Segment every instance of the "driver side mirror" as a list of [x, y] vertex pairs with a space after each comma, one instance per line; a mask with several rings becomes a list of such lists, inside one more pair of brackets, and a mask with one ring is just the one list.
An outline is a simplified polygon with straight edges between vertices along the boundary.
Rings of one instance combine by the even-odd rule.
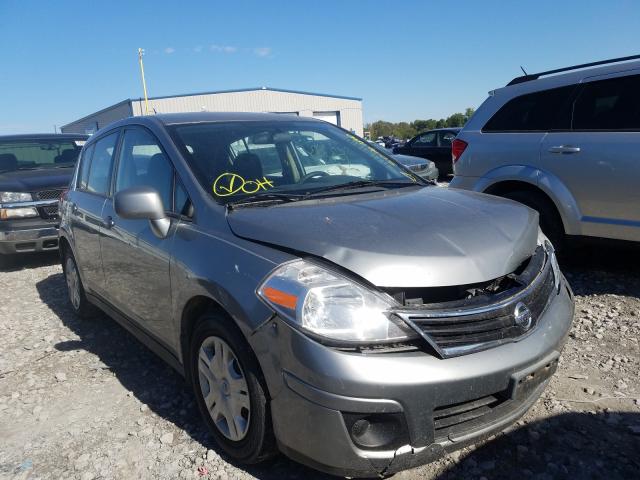
[[145, 186], [137, 186], [120, 191], [115, 195], [114, 202], [114, 208], [117, 215], [126, 219], [145, 219], [149, 221], [151, 229], [156, 236], [160, 238], [166, 238], [171, 224], [170, 219], [166, 216], [162, 200], [159, 194], [155, 189]]

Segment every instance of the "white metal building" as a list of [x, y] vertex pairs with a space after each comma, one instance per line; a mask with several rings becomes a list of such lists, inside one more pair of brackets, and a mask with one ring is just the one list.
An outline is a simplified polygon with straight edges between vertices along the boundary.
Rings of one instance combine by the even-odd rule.
[[[255, 88], [209, 92], [172, 96], [152, 97], [148, 99], [150, 113], [176, 113], [205, 111], [218, 112], [264, 112], [290, 114], [321, 119], [335, 124], [362, 136], [363, 128], [362, 98], [358, 98], [262, 87]], [[63, 133], [93, 133], [111, 122], [131, 116], [145, 115], [144, 99], [128, 99], [60, 127]]]

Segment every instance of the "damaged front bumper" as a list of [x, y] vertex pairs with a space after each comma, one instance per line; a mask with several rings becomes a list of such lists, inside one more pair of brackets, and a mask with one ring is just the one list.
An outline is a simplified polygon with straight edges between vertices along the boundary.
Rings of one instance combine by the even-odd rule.
[[[560, 293], [553, 298], [531, 334], [520, 340], [483, 351], [454, 358], [440, 359], [423, 352], [375, 353], [368, 354], [339, 351], [320, 345], [276, 318], [269, 327], [256, 332], [253, 344], [271, 345], [267, 350], [257, 351], [272, 396], [271, 409], [275, 434], [281, 451], [296, 460], [328, 473], [352, 477], [386, 475], [434, 461], [446, 453], [466, 446], [501, 431], [525, 413], [541, 394], [555, 370], [573, 318], [573, 301], [571, 291], [563, 278]], [[368, 428], [374, 435], [366, 434]]]

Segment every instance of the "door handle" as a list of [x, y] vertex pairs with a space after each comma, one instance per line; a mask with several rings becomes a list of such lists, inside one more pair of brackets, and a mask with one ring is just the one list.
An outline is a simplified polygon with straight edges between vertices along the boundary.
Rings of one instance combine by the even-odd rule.
[[548, 151], [551, 153], [555, 153], [568, 154], [578, 153], [581, 151], [580, 147], [568, 145], [561, 145], [559, 146], [554, 146], [550, 147]]
[[110, 229], [114, 227], [115, 225], [115, 223], [112, 217], [110, 216], [109, 216], [105, 218], [103, 222], [103, 226], [108, 229]]

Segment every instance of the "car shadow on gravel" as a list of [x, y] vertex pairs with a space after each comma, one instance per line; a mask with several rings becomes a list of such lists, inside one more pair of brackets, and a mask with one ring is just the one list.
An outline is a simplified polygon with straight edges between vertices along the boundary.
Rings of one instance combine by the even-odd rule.
[[[142, 409], [148, 409], [183, 430], [193, 439], [201, 444], [204, 448], [216, 450], [216, 445], [202, 422], [192, 393], [182, 376], [161, 360], [115, 321], [103, 314], [88, 320], [79, 319], [72, 311], [68, 303], [66, 286], [63, 274], [58, 273], [35, 284], [40, 298], [79, 339], [60, 342], [54, 346], [59, 351], [87, 350], [97, 356], [97, 360], [88, 366], [87, 376], [106, 371], [111, 372], [128, 392], [140, 401]], [[270, 461], [257, 466], [246, 466], [237, 464], [222, 456], [226, 461], [258, 478], [268, 480], [279, 480], [283, 478], [302, 478], [309, 480], [335, 478], [317, 472], [292, 461], [281, 455]]]
[[0, 273], [5, 272], [11, 272], [28, 269], [54, 265], [60, 263], [60, 258], [57, 251], [53, 251], [51, 252], [43, 252], [19, 254], [4, 256], [0, 256]]
[[618, 242], [599, 240], [587, 242], [571, 242], [564, 254], [561, 263], [561, 269], [565, 274], [576, 295], [613, 294], [640, 297], [640, 244]]
[[557, 479], [598, 479], [619, 480], [637, 478], [640, 471], [640, 414], [627, 412], [606, 413], [570, 412], [530, 423], [493, 438], [462, 458], [455, 464], [440, 474], [438, 480], [447, 480], [471, 478], [552, 480]]

